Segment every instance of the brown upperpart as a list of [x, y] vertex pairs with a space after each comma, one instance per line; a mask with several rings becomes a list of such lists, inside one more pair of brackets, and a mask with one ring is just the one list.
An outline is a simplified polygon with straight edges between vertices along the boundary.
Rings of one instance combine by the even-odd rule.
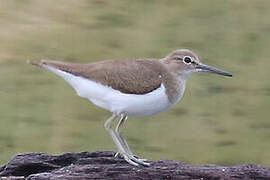
[[112, 88], [126, 94], [144, 94], [152, 92], [158, 88], [163, 84], [166, 90], [166, 93], [170, 102], [174, 103], [175, 101], [182, 92], [185, 84], [185, 71], [195, 67], [192, 65], [188, 65], [183, 62], [183, 57], [188, 56], [199, 62], [197, 55], [190, 51], [185, 49], [177, 50], [171, 53], [163, 59], [139, 59], [123, 61], [111, 60], [107, 60], [96, 62], [83, 64], [77, 63], [72, 63], [50, 60], [43, 60], [39, 63], [30, 62], [31, 64], [41, 66], [41, 67], [48, 66], [67, 72], [76, 76], [79, 76]]
[[156, 89], [160, 87], [162, 82], [164, 84], [169, 100], [173, 101], [174, 97], [177, 93], [178, 89], [178, 85], [174, 75], [168, 71], [168, 70], [159, 60], [149, 59], [148, 60], [142, 59], [135, 60], [122, 61], [112, 60], [108, 60], [90, 63], [83, 64], [79, 63], [71, 63], [59, 61], [49, 60], [42, 60], [39, 64], [33, 63], [30, 64], [42, 66], [46, 65], [69, 73], [78, 76], [82, 77], [112, 88], [126, 94], [145, 94], [151, 92]]

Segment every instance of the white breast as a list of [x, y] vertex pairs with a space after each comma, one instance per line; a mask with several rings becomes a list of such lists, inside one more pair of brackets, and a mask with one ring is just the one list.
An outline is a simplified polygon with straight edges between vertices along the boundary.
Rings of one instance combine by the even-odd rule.
[[165, 110], [173, 105], [173, 104], [169, 102], [168, 98], [165, 92], [165, 88], [163, 84], [157, 89], [149, 93], [143, 95], [131, 94], [126, 94], [112, 88], [95, 82], [82, 77], [72, 75], [72, 74], [44, 65], [43, 67], [52, 72], [58, 75], [64, 79], [74, 88], [78, 95], [78, 96], [89, 99], [91, 102], [100, 107], [108, 110], [119, 115], [124, 114], [134, 116], [149, 116]]

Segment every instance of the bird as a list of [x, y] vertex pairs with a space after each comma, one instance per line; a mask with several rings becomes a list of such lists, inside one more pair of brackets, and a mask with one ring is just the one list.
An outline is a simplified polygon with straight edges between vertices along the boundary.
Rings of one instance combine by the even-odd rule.
[[[121, 156], [130, 164], [134, 166], [149, 166], [152, 164], [146, 159], [140, 158], [133, 153], [122, 134], [123, 125], [127, 120], [129, 116], [140, 117], [151, 116], [164, 111], [168, 109], [180, 101], [183, 96], [188, 78], [193, 74], [199, 72], [205, 72], [217, 74], [225, 76], [232, 77], [231, 73], [207, 65], [200, 62], [199, 57], [195, 53], [188, 49], [178, 49], [168, 54], [166, 57], [158, 59], [149, 59], [113, 60], [105, 60], [87, 63], [75, 63], [44, 59], [39, 62], [35, 62], [29, 61], [29, 63], [43, 68], [61, 77], [74, 88], [78, 96], [88, 99], [95, 105], [111, 112], [112, 114], [106, 121], [104, 126], [114, 142], [118, 150], [115, 156]], [[112, 127], [112, 123], [119, 118], [115, 128]]]

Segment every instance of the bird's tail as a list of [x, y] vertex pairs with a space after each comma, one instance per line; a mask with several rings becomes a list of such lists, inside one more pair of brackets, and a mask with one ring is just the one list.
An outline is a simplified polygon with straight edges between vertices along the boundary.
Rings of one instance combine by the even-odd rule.
[[27, 63], [32, 65], [41, 67], [43, 65], [41, 63], [30, 61], [32, 60], [27, 60]]

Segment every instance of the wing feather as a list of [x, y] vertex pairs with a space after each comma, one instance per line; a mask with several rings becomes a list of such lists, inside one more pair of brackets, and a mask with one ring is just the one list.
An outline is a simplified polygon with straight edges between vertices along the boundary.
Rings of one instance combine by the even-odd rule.
[[77, 76], [83, 77], [110, 87], [114, 89], [118, 90], [123, 93], [132, 94], [143, 94], [151, 92], [161, 86], [162, 80], [160, 75], [162, 71], [162, 67], [157, 60], [138, 60], [118, 61], [110, 60], [91, 63], [85, 64], [73, 63], [69, 63], [58, 61], [46, 60], [42, 60], [40, 64], [41, 66], [45, 65], [50, 66]]

